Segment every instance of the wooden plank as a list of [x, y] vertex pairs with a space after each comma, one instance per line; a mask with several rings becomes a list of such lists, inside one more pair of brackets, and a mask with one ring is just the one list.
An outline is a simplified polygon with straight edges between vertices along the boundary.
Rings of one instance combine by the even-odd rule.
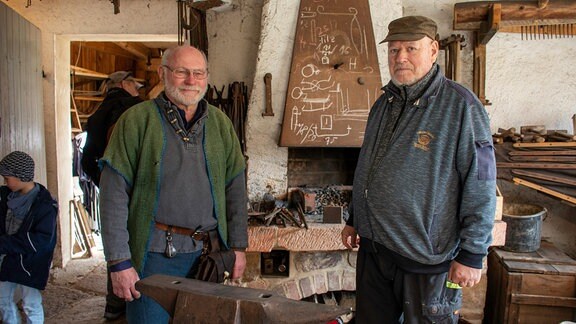
[[572, 0], [550, 0], [545, 9], [539, 9], [537, 1], [484, 1], [462, 2], [454, 4], [454, 13], [453, 30], [478, 30], [482, 22], [487, 21], [489, 17], [490, 7], [495, 4], [501, 4], [502, 18], [501, 27], [518, 26], [528, 26], [536, 24], [540, 24], [544, 25], [549, 24], [576, 23], [576, 2]]
[[549, 296], [511, 293], [511, 303], [529, 305], [533, 305], [555, 307], [563, 307], [576, 308], [576, 298], [570, 297], [550, 296]]
[[518, 150], [514, 150], [507, 153], [511, 156], [543, 156], [550, 155], [559, 156], [557, 155], [566, 156], [576, 156], [576, 150], [530, 150], [522, 151]]
[[515, 143], [514, 142], [513, 147], [518, 148], [537, 148], [556, 147], [554, 148], [563, 147], [576, 147], [576, 142], [543, 142], [541, 143]]
[[553, 162], [572, 163], [576, 163], [576, 156], [556, 156], [548, 155], [546, 156], [511, 156], [510, 159], [512, 161], [516, 161], [541, 162]]
[[98, 79], [103, 80], [108, 78], [108, 74], [95, 71], [77, 66], [72, 65], [70, 66], [72, 73], [72, 75], [95, 79]]
[[540, 247], [537, 251], [525, 253], [521, 253], [509, 251], [502, 248], [494, 248], [493, 250], [495, 254], [497, 254], [500, 259], [505, 260], [540, 263], [566, 264], [576, 266], [576, 260], [572, 259], [562, 251], [556, 247], [550, 242], [542, 239]]
[[125, 49], [112, 42], [95, 42], [89, 41], [91, 42], [79, 42], [82, 47], [92, 49], [99, 52], [105, 53], [116, 56], [121, 56], [133, 60], [137, 60], [141, 58], [137, 56]]
[[550, 172], [544, 171], [536, 171], [528, 170], [512, 169], [511, 171], [513, 174], [530, 177], [542, 180], [545, 180], [559, 183], [569, 185], [576, 186], [576, 178], [568, 176]]
[[74, 98], [76, 100], [86, 101], [101, 102], [104, 100], [104, 97], [89, 96], [75, 95]]
[[497, 168], [514, 168], [523, 169], [527, 168], [534, 169], [564, 169], [571, 170], [576, 169], [576, 165], [572, 164], [554, 163], [537, 163], [515, 162], [496, 162]]
[[488, 12], [488, 17], [487, 21], [481, 22], [480, 29], [478, 33], [479, 39], [477, 40], [481, 45], [486, 45], [489, 41], [498, 31], [500, 27], [501, 19], [501, 9], [502, 5], [499, 3], [494, 3], [490, 8]]
[[576, 204], [576, 197], [574, 197], [560, 193], [560, 192], [544, 187], [528, 181], [514, 177], [512, 179], [514, 183], [523, 185], [530, 188], [540, 191], [561, 199], [569, 202], [573, 204]]
[[115, 42], [115, 44], [141, 59], [146, 60], [147, 60], [150, 55], [150, 49], [142, 44], [143, 43], [135, 42]]

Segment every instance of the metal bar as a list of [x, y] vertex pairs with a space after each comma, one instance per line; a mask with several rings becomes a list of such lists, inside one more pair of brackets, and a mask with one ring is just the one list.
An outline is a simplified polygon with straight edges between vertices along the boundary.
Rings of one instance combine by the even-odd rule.
[[162, 275], [154, 275], [136, 282], [136, 289], [155, 300], [170, 314], [174, 323], [260, 323], [264, 324], [271, 323], [318, 324], [336, 320], [340, 318], [351, 318], [351, 309], [339, 306], [320, 304], [295, 300], [280, 296], [272, 291], [232, 286], [184, 278]]

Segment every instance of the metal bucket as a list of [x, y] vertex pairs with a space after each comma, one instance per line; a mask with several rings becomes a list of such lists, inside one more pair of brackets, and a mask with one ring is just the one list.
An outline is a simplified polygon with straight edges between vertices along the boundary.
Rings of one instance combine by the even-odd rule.
[[514, 252], [534, 252], [540, 248], [542, 221], [545, 217], [547, 210], [543, 207], [530, 204], [508, 203], [504, 203], [503, 210], [502, 220], [507, 223], [506, 236], [505, 244], [503, 249]]

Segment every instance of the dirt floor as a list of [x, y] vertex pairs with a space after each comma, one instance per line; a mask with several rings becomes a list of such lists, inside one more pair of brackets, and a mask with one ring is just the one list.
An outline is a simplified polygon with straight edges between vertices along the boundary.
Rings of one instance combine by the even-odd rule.
[[100, 323], [121, 324], [126, 323], [124, 318], [113, 321], [106, 321], [103, 316], [105, 304], [106, 284], [106, 265], [101, 248], [92, 248], [92, 258], [74, 259], [70, 261], [64, 269], [53, 269], [46, 290], [43, 291], [43, 300], [46, 324], [79, 323]]

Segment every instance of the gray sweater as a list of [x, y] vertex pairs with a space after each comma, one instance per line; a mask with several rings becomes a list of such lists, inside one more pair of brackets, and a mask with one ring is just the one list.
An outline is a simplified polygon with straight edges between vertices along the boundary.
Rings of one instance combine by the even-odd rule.
[[[354, 226], [360, 236], [379, 243], [394, 253], [423, 266], [437, 265], [454, 259], [468, 266], [480, 268], [492, 239], [491, 235], [495, 210], [495, 191], [496, 167], [488, 116], [483, 106], [471, 91], [444, 77], [435, 64], [432, 70], [419, 85], [422, 90], [415, 99], [391, 83], [383, 88], [384, 92], [371, 109], [364, 140], [354, 178], [353, 199], [349, 224]], [[385, 144], [379, 141], [388, 134]], [[394, 128], [392, 132], [386, 130], [391, 124]], [[394, 113], [393, 107], [402, 111]], [[399, 118], [392, 123], [389, 118]]]

